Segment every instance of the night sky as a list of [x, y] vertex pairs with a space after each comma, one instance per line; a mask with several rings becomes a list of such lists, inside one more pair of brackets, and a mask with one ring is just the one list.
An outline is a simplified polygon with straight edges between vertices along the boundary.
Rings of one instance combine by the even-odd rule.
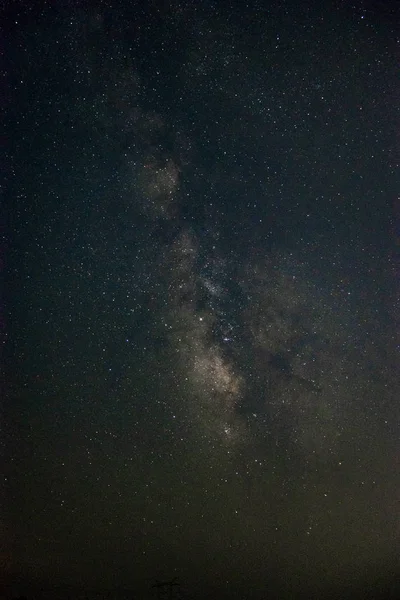
[[395, 598], [400, 571], [397, 552], [400, 546], [399, 279], [398, 251], [400, 207], [396, 202], [399, 124], [395, 3], [382, 1], [211, 1], [75, 2], [8, 2], [2, 20], [5, 25], [6, 188], [1, 250], [4, 289], [1, 319], [4, 352], [2, 453], [5, 463], [1, 560], [6, 596], [24, 594], [31, 600], [51, 589], [106, 590], [132, 590], [130, 598], [154, 598], [153, 583], [178, 577], [182, 597], [276, 599]]

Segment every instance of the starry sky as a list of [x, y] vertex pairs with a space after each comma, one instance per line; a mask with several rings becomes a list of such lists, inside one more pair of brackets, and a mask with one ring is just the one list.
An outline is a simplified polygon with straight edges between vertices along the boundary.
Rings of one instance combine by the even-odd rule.
[[5, 459], [1, 558], [7, 593], [36, 597], [32, 590], [71, 586], [81, 589], [131, 590], [141, 598], [154, 597], [153, 582], [178, 578], [184, 598], [395, 598], [399, 566], [396, 551], [400, 542], [399, 366], [399, 220], [396, 138], [398, 98], [395, 3], [375, 1], [246, 2], [221, 1], [65, 2], [11, 2], [2, 13], [6, 23], [6, 207], [2, 217], [2, 257], [4, 289], [1, 321], [4, 373], [2, 454]]

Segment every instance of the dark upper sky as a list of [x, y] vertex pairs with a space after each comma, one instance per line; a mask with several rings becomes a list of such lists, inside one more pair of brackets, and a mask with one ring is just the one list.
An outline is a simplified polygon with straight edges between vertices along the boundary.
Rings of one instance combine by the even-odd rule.
[[35, 597], [54, 586], [74, 586], [80, 589], [129, 589], [149, 598], [154, 580], [180, 579], [183, 597], [204, 598], [395, 598], [399, 528], [399, 439], [398, 324], [399, 263], [395, 253], [400, 211], [395, 202], [397, 105], [395, 14], [392, 2], [157, 2], [66, 2], [10, 3], [3, 15], [6, 37], [6, 209], [3, 214], [5, 289], [1, 320], [5, 334], [4, 432], [3, 436], [5, 511], [2, 558], [10, 593]]

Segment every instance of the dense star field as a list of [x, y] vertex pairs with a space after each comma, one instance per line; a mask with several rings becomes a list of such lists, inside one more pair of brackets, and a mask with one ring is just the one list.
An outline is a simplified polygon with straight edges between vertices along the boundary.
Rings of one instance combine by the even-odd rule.
[[3, 12], [6, 36], [6, 198], [1, 249], [5, 284], [2, 305], [4, 385], [2, 452], [6, 465], [3, 485], [5, 504], [1, 552], [5, 597], [26, 595], [28, 599], [80, 597], [156, 598], [155, 582], [176, 579], [171, 597], [275, 599], [395, 598], [398, 591], [400, 532], [399, 397], [399, 219], [396, 143], [398, 97], [395, 5], [388, 2], [251, 2], [183, 1], [110, 3], [100, 2], [11, 2]]

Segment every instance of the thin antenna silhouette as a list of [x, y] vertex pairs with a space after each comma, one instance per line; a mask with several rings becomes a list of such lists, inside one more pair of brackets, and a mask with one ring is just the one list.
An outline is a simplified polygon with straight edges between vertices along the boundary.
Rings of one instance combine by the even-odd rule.
[[176, 577], [172, 579], [167, 581], [160, 581], [156, 580], [156, 583], [151, 587], [157, 589], [157, 599], [166, 599], [171, 600], [176, 597], [175, 592], [180, 587], [180, 583], [178, 581]]

